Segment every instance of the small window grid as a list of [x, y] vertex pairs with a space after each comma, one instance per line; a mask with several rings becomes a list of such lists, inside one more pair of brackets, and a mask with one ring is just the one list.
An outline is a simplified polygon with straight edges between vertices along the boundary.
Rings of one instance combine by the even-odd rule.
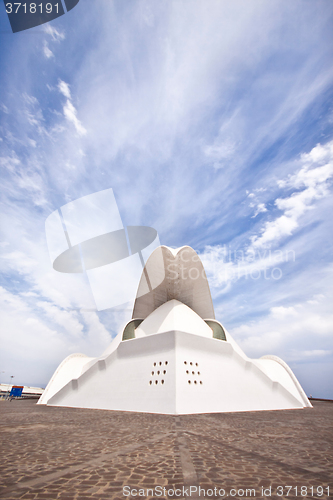
[[[199, 363], [197, 362], [190, 361], [184, 360], [185, 370], [185, 372], [187, 377], [188, 385], [192, 385], [192, 384], [197, 386], [199, 385], [203, 385], [203, 381], [201, 379], [201, 373], [199, 370]], [[190, 370], [188, 369], [186, 368], [190, 368]]]
[[151, 386], [164, 385], [165, 383], [165, 378], [161, 378], [161, 377], [165, 377], [167, 373], [167, 371], [166, 367], [168, 366], [169, 362], [170, 361], [165, 360], [163, 361], [157, 361], [153, 362], [153, 369], [151, 372], [151, 377], [152, 377], [149, 381], [149, 385]]

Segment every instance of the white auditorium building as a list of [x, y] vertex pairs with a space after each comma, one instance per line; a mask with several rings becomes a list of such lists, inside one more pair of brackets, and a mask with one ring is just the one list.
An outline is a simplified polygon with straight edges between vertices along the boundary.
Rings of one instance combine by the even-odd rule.
[[249, 359], [220, 322], [216, 321], [210, 290], [202, 263], [193, 249], [187, 246], [174, 250], [162, 245], [152, 253], [144, 268], [134, 305], [132, 318], [100, 357], [92, 358], [82, 354], [72, 354], [61, 363], [52, 377], [38, 403], [56, 406], [173, 414], [274, 410], [311, 407], [310, 402], [292, 371], [284, 361], [272, 354], [258, 359]]

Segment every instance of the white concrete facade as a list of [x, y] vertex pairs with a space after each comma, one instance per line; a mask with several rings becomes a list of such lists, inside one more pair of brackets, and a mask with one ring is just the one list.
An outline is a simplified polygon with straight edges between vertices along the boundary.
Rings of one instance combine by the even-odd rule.
[[[172, 414], [270, 410], [312, 407], [293, 373], [283, 361], [274, 356], [268, 356], [255, 360], [249, 359], [219, 322], [215, 320], [210, 292], [201, 262], [193, 250], [184, 246], [177, 252], [162, 246], [164, 261], [156, 264], [153, 253], [146, 265], [149, 269], [149, 274], [144, 271], [133, 312], [133, 318], [99, 358], [89, 358], [82, 355], [71, 355], [57, 369], [39, 402], [47, 405]], [[155, 266], [158, 279], [164, 273], [165, 277], [157, 288], [150, 281]], [[186, 273], [194, 262], [200, 273], [192, 272], [193, 279]], [[147, 294], [142, 294], [142, 286], [147, 286]]]

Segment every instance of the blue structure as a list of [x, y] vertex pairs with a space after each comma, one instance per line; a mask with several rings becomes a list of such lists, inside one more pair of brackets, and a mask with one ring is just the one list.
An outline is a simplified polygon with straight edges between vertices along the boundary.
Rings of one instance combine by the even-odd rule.
[[22, 386], [13, 386], [12, 388], [9, 396], [12, 397], [20, 397], [22, 396], [22, 392], [24, 387]]

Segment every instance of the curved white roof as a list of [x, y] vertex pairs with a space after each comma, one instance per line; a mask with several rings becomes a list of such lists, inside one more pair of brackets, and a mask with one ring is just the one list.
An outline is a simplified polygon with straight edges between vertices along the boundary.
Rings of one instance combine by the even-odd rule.
[[177, 300], [173, 299], [163, 304], [146, 318], [135, 331], [136, 338], [154, 334], [177, 330], [209, 338], [213, 337], [212, 329], [207, 325], [203, 319], [187, 306]]
[[84, 355], [86, 354], [76, 353], [70, 355], [66, 358], [62, 362], [58, 367], [53, 375], [41, 397], [38, 401], [38, 404], [46, 404], [49, 399], [65, 385], [71, 380], [80, 376], [86, 364], [95, 358]]
[[154, 250], [150, 256], [144, 268], [139, 285], [133, 311], [132, 318], [145, 318], [150, 315], [153, 311], [168, 301], [175, 299], [186, 305], [198, 314], [203, 319], [209, 318], [214, 319], [215, 317], [214, 309], [208, 282], [202, 262], [196, 252], [190, 246], [184, 246], [177, 249], [172, 249], [165, 246], [161, 246]]

